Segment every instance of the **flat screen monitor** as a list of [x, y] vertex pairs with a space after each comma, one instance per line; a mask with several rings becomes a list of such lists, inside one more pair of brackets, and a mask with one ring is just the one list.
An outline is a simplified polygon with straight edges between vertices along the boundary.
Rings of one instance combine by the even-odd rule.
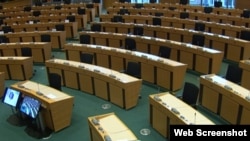
[[28, 96], [24, 96], [20, 106], [20, 111], [28, 116], [32, 118], [36, 118], [39, 112], [41, 104], [40, 101], [39, 101], [36, 99]]
[[17, 107], [18, 104], [20, 100], [21, 96], [21, 92], [17, 90], [13, 89], [9, 87], [6, 87], [5, 90], [3, 97], [2, 102], [13, 107]]

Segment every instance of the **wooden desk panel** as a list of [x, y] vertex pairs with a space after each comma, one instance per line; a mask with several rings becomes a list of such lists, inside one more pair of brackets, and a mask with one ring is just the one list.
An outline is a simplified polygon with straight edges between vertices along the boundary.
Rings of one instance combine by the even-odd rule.
[[135, 61], [141, 63], [141, 78], [144, 80], [160, 86], [169, 90], [175, 91], [181, 88], [183, 83], [184, 78], [186, 71], [187, 65], [171, 60], [145, 53], [134, 51], [131, 52], [124, 49], [121, 49], [104, 46], [97, 45], [77, 44], [65, 44], [66, 55], [67, 59], [75, 61], [80, 61], [80, 52], [84, 52], [88, 53], [95, 54], [95, 57], [100, 57], [95, 63], [95, 65], [102, 66], [113, 69], [117, 71], [126, 70], [126, 65], [128, 61]]
[[250, 83], [249, 85], [250, 75], [250, 61], [248, 60], [241, 60], [239, 63], [239, 67], [243, 70], [242, 73], [241, 82], [241, 86], [246, 87], [244, 88], [250, 89]]
[[[136, 106], [138, 98], [140, 91], [142, 80], [130, 76], [119, 72], [102, 67], [83, 63], [75, 61], [71, 61], [59, 59], [55, 59], [46, 61], [47, 73], [55, 72], [60, 74], [63, 82], [63, 85], [67, 87], [74, 88], [76, 87], [81, 90], [88, 92], [108, 101], [113, 102], [122, 108], [129, 109]], [[122, 96], [117, 97], [121, 98], [122, 103], [117, 103], [117, 98], [116, 94], [118, 87], [121, 94], [122, 91]], [[76, 82], [68, 83], [72, 81]]]
[[[115, 141], [121, 140], [125, 140], [123, 139], [130, 140], [137, 140], [137, 138], [129, 128], [117, 117], [115, 113], [109, 113], [107, 114], [99, 115], [88, 117], [88, 122], [90, 133], [90, 140], [93, 141], [105, 141], [105, 137], [108, 136], [112, 139], [110, 140], [117, 140]], [[100, 126], [103, 130], [103, 132], [99, 130]], [[94, 119], [97, 122], [93, 122]]]
[[27, 80], [31, 78], [32, 78], [33, 74], [33, 59], [30, 57], [16, 57], [10, 56], [8, 57], [0, 57], [0, 72], [5, 72], [5, 79], [18, 80]]
[[[41, 101], [43, 109], [42, 108], [42, 113], [44, 117], [46, 127], [47, 127], [56, 132], [61, 130], [69, 126], [70, 126], [71, 122], [72, 112], [73, 107], [74, 97], [50, 87], [31, 81], [22, 81], [24, 82], [19, 82], [12, 85], [11, 86], [11, 87], [20, 91], [24, 94], [22, 95], [27, 95], [35, 98]], [[44, 95], [39, 95], [35, 92], [40, 91]], [[38, 87], [39, 84], [39, 89]]]
[[249, 94], [249, 90], [237, 84], [235, 84], [219, 76], [212, 74], [209, 75], [204, 75], [200, 77], [200, 88], [201, 88], [200, 92], [199, 103], [206, 108], [217, 114], [232, 124], [249, 124], [250, 120], [246, 118], [246, 114], [249, 113], [250, 109], [250, 101], [245, 98], [250, 95]]
[[[170, 125], [174, 124], [187, 125], [191, 124], [200, 125], [214, 125], [214, 123], [209, 119], [193, 108], [176, 97], [167, 92], [163, 93], [155, 94], [153, 94], [149, 96], [150, 116], [150, 122], [151, 126], [155, 129], [163, 136], [167, 138], [171, 137], [170, 136]], [[172, 111], [175, 109], [179, 112], [179, 114]]]

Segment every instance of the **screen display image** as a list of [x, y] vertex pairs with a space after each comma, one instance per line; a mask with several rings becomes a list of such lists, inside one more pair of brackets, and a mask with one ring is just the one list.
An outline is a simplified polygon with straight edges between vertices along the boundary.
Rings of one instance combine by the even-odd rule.
[[21, 96], [21, 92], [17, 90], [12, 89], [8, 87], [6, 87], [3, 99], [3, 103], [4, 103], [11, 106], [16, 107], [19, 101]]
[[41, 103], [38, 100], [31, 97], [25, 96], [23, 99], [23, 100], [20, 106], [20, 111], [25, 114], [32, 118], [36, 118], [36, 117], [38, 114], [40, 107]]

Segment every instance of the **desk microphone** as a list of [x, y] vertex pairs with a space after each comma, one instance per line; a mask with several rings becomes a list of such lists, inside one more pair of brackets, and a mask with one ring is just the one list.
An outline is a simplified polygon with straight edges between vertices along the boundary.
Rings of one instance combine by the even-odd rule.
[[39, 83], [37, 83], [38, 87], [38, 92], [37, 90], [36, 94], [41, 95], [43, 95], [42, 91], [41, 93], [40, 90]]

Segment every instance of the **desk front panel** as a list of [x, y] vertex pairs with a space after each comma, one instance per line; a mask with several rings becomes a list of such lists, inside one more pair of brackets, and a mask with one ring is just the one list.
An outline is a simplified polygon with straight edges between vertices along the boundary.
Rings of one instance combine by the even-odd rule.
[[2, 97], [4, 93], [5, 87], [5, 72], [0, 72], [0, 97]]
[[250, 89], [250, 83], [249, 85], [250, 75], [250, 63], [249, 63], [250, 61], [248, 60], [242, 60], [239, 62], [239, 66], [242, 70], [241, 85], [242, 86], [248, 89]]

